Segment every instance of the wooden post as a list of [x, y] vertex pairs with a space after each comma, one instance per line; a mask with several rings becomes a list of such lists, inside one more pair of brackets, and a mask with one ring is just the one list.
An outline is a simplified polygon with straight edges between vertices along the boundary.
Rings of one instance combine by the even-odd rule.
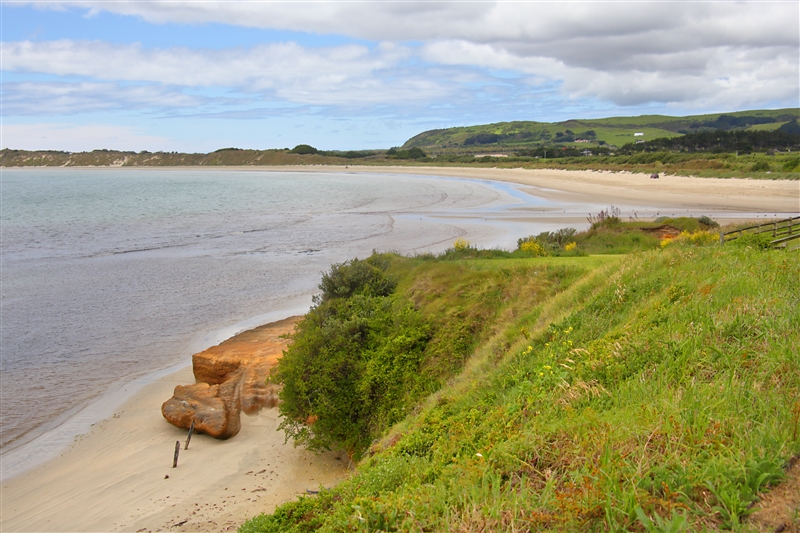
[[178, 459], [180, 450], [180, 442], [176, 441], [174, 456], [173, 464], [173, 468], [176, 468], [178, 463]]
[[184, 449], [187, 450], [191, 439], [195, 423], [194, 419], [193, 419], [189, 429], [187, 438]]

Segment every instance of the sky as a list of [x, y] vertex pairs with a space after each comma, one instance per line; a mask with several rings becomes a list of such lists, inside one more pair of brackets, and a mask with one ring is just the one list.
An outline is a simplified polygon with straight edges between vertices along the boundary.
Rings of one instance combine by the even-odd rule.
[[379, 149], [402, 145], [408, 138], [429, 129], [519, 120], [552, 121], [650, 114], [684, 115], [800, 106], [800, 3], [796, 1], [445, 1], [112, 1], [0, 1], [0, 86], [0, 148], [87, 151], [95, 149], [207, 152], [226, 147], [261, 149], [292, 147], [302, 143], [328, 150]]

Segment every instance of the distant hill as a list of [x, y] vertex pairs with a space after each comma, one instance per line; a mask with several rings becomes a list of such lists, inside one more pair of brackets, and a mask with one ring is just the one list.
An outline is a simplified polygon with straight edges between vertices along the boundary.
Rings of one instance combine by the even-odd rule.
[[529, 150], [546, 145], [567, 146], [621, 146], [641, 140], [647, 141], [659, 138], [669, 138], [691, 133], [721, 130], [775, 130], [800, 117], [800, 108], [790, 108], [775, 110], [757, 110], [678, 117], [662, 115], [645, 115], [634, 117], [612, 117], [608, 118], [571, 120], [555, 123], [528, 121], [505, 122], [483, 125], [431, 130], [418, 134], [407, 141], [402, 148], [407, 149], [418, 147], [432, 154], [506, 152]]
[[[630, 160], [601, 158], [626, 156], [640, 152], [666, 151], [687, 153], [692, 156], [725, 152], [740, 154], [785, 152], [781, 161], [773, 160], [777, 168], [761, 165], [769, 171], [794, 172], [796, 152], [800, 151], [799, 126], [800, 108], [773, 110], [756, 110], [682, 117], [659, 115], [573, 120], [556, 123], [521, 121], [431, 130], [416, 135], [400, 147], [378, 150], [324, 151], [303, 143], [293, 148], [259, 150], [226, 148], [209, 153], [194, 153], [100, 150], [76, 153], [52, 150], [33, 150], [0, 149], [0, 167], [72, 167], [93, 166], [116, 167], [268, 166], [328, 164], [339, 165], [490, 164], [496, 164], [500, 158], [509, 163], [544, 164], [557, 158], [564, 164], [577, 164], [584, 169], [588, 163], [584, 156], [592, 156], [594, 164], [607, 168], [635, 163]], [[708, 168], [741, 173], [751, 171], [755, 161], [719, 162], [702, 167], [692, 166], [685, 157], [677, 167], [669, 169], [696, 172]], [[634, 170], [638, 167], [613, 167], [618, 170]], [[650, 164], [650, 159], [646, 158], [634, 165]]]
[[32, 151], [8, 149], [0, 150], [0, 166], [7, 167], [59, 166], [68, 167], [96, 166], [123, 167], [227, 166], [255, 166], [278, 165], [319, 164], [345, 164], [353, 159], [370, 157], [377, 153], [372, 151], [354, 152], [323, 152], [301, 153], [286, 149], [266, 150], [249, 150], [233, 148], [225, 148], [210, 153], [146, 152], [136, 152], [109, 150], [96, 150], [89, 152], [43, 151]]

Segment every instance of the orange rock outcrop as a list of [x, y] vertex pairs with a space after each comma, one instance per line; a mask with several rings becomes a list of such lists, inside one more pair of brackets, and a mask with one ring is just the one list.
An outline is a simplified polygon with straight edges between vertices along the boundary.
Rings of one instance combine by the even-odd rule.
[[174, 395], [162, 405], [162, 413], [166, 420], [178, 427], [188, 429], [194, 420], [196, 431], [208, 434], [216, 438], [225, 439], [235, 436], [241, 428], [240, 412], [251, 415], [263, 408], [276, 406], [278, 401], [278, 386], [267, 383], [267, 377], [290, 342], [286, 335], [292, 333], [299, 317], [293, 317], [244, 332], [193, 356], [193, 368], [196, 384], [176, 387]]

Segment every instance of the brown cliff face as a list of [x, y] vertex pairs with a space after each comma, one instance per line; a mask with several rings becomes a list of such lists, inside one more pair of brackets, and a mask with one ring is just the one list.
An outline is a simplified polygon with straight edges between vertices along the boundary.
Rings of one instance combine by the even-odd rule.
[[255, 414], [262, 408], [276, 406], [278, 402], [278, 386], [266, 382], [269, 373], [291, 341], [281, 336], [292, 333], [299, 317], [293, 317], [244, 332], [193, 356], [193, 368], [196, 384], [176, 387], [173, 397], [162, 405], [162, 414], [172, 425], [188, 429], [194, 419], [195, 430], [221, 439], [225, 439], [235, 436], [241, 428], [240, 413]]

